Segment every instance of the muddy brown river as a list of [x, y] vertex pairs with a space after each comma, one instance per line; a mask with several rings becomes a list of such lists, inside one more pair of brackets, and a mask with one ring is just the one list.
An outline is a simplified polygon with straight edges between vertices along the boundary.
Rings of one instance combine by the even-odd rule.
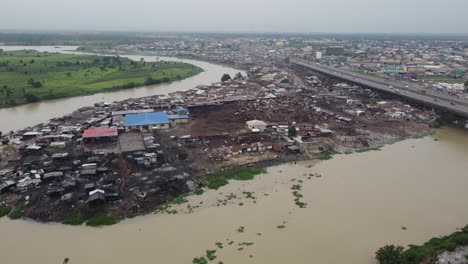
[[[178, 214], [154, 214], [123, 221], [115, 226], [100, 228], [74, 227], [57, 224], [42, 224], [21, 220], [0, 219], [0, 241], [1, 263], [16, 264], [24, 263], [47, 264], [61, 263], [65, 257], [70, 258], [70, 264], [109, 263], [117, 264], [140, 263], [192, 263], [192, 258], [204, 255], [207, 249], [216, 249], [215, 242], [223, 242], [223, 248], [216, 251], [216, 262], [235, 263], [283, 264], [338, 263], [374, 264], [374, 253], [379, 247], [389, 243], [404, 245], [421, 243], [433, 237], [451, 233], [468, 223], [468, 211], [466, 205], [468, 198], [468, 134], [466, 130], [451, 128], [444, 128], [423, 139], [410, 139], [387, 146], [381, 151], [336, 156], [331, 160], [318, 163], [308, 162], [270, 167], [267, 174], [260, 175], [252, 181], [242, 182], [235, 181], [217, 191], [209, 190], [202, 195], [189, 197], [189, 202], [176, 207]], [[307, 208], [299, 208], [294, 203], [291, 187], [294, 183], [302, 185], [302, 201], [307, 203]], [[191, 213], [185, 213], [187, 205], [200, 206]], [[225, 199], [231, 192], [241, 199]], [[244, 192], [250, 192], [256, 199], [247, 198]], [[308, 177], [312, 173], [319, 173], [322, 177]], [[242, 225], [244, 232], [236, 231]]]
[[[54, 117], [58, 117], [70, 113], [79, 108], [86, 106], [91, 106], [97, 102], [109, 102], [118, 101], [130, 98], [135, 98], [159, 94], [165, 94], [177, 91], [192, 89], [198, 85], [211, 83], [219, 81], [222, 75], [226, 73], [234, 76], [239, 70], [206, 62], [186, 59], [181, 59], [170, 57], [159, 57], [160, 60], [184, 62], [195, 65], [203, 69], [204, 72], [192, 77], [183, 80], [165, 84], [146, 86], [114, 92], [102, 93], [92, 95], [45, 101], [3, 109], [0, 109], [0, 131], [5, 132], [20, 129], [46, 121]], [[0, 46], [4, 51], [8, 51], [26, 49], [37, 50], [43, 52], [80, 53], [72, 51], [78, 47], [74, 46]], [[149, 62], [156, 61], [157, 56], [125, 55], [120, 55], [138, 61], [142, 58]]]

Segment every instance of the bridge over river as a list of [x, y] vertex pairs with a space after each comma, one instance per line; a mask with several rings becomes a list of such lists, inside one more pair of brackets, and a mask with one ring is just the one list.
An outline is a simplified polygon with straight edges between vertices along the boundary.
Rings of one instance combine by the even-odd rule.
[[291, 63], [334, 77], [366, 87], [373, 89], [387, 92], [410, 100], [416, 102], [458, 115], [463, 117], [468, 118], [468, 101], [458, 98], [453, 97], [449, 95], [441, 94], [431, 91], [421, 92], [412, 87], [400, 83], [395, 81], [381, 79], [365, 75], [354, 73], [347, 70], [325, 65], [305, 61], [296, 59], [291, 59]]

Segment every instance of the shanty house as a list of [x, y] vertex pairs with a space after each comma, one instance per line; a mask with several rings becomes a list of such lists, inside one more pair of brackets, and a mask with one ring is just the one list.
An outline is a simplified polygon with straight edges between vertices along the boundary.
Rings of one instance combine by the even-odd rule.
[[84, 131], [82, 136], [84, 140], [85, 141], [90, 142], [88, 141], [93, 141], [93, 142], [99, 139], [112, 139], [117, 137], [118, 133], [116, 128], [91, 128]]

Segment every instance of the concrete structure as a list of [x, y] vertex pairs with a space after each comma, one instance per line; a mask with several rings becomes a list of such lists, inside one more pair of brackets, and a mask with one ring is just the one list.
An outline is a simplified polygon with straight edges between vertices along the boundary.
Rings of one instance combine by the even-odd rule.
[[409, 65], [405, 67], [407, 68], [406, 69], [408, 73], [423, 74], [425, 73], [426, 69], [424, 66], [416, 65]]
[[171, 125], [175, 124], [184, 123], [188, 123], [189, 117], [188, 115], [180, 114], [177, 114], [173, 115], [168, 115], [169, 120]]
[[258, 120], [249, 120], [251, 121], [247, 121], [246, 124], [249, 129], [254, 130], [259, 129], [257, 130], [264, 131], [266, 129], [267, 125], [264, 121]]
[[383, 67], [383, 73], [390, 74], [395, 74], [406, 73], [406, 71], [407, 71], [405, 67], [401, 65], [388, 65]]
[[329, 56], [342, 56], [344, 53], [344, 48], [340, 46], [331, 46], [326, 49], [326, 55]]
[[318, 52], [317, 50], [316, 55], [316, 59], [320, 59], [318, 60], [322, 59], [322, 52]]

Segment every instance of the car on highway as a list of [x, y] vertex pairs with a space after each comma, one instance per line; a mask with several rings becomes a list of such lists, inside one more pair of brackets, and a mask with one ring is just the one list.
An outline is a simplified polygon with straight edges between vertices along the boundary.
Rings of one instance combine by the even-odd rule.
[[440, 100], [436, 98], [434, 98], [434, 101], [439, 102]]
[[409, 88], [409, 86], [407, 85], [405, 85], [404, 88]]
[[393, 86], [391, 85], [388, 87], [391, 89], [393, 89]]
[[449, 103], [452, 105], [456, 105], [457, 104], [453, 102]]

